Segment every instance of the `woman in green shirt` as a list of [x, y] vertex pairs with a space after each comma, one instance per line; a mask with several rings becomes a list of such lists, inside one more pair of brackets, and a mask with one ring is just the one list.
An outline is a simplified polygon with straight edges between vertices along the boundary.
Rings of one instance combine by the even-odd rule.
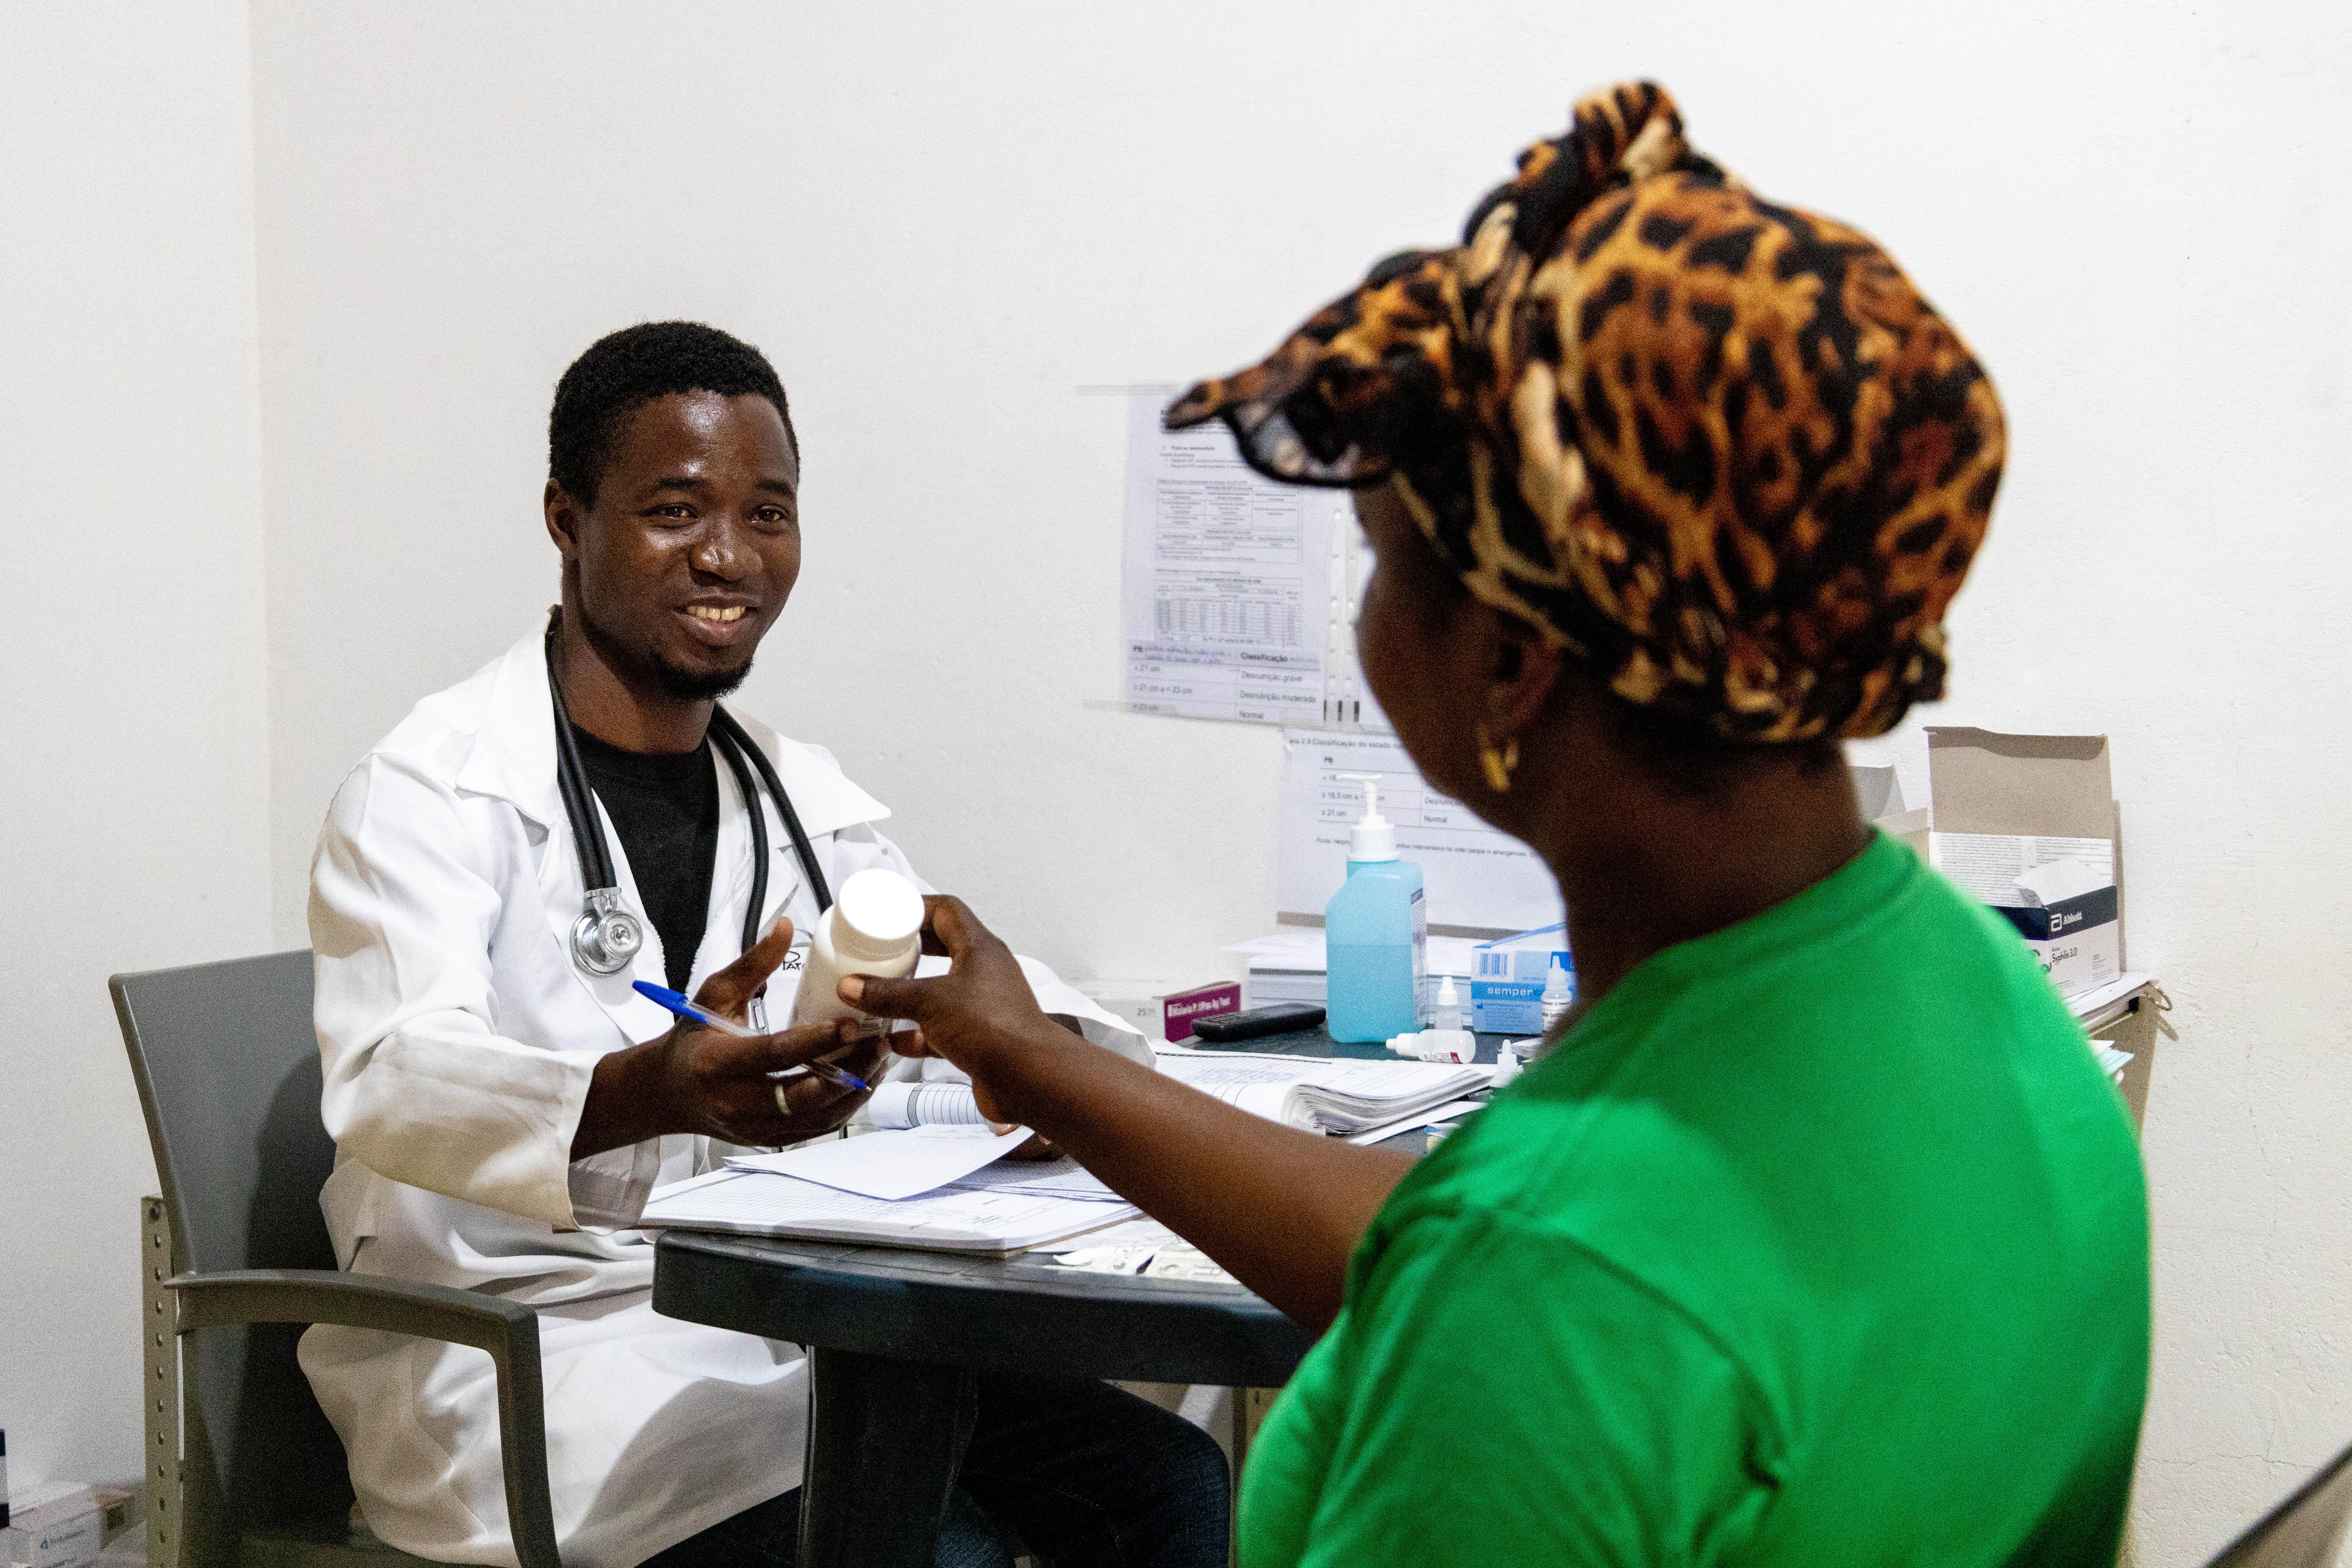
[[2144, 1187], [2131, 1131], [2072, 1019], [2011, 931], [1860, 819], [1838, 740], [1881, 733], [1943, 687], [1942, 616], [1984, 533], [2004, 449], [2000, 406], [1981, 369], [1883, 250], [1835, 221], [1764, 202], [1688, 147], [1666, 95], [1636, 83], [1594, 95], [1472, 213], [1460, 247], [1391, 258], [1255, 367], [1179, 398], [1171, 426], [1223, 417], [1253, 466], [1283, 481], [1350, 487], [1378, 560], [1359, 621], [1363, 668], [1379, 701], [1428, 780], [1539, 851], [1562, 889], [1584, 996], [1540, 1059], [1430, 1158], [1415, 1163], [1274, 1125], [1072, 1040], [1036, 1012], [1010, 953], [955, 900], [934, 900], [932, 931], [956, 963], [933, 981], [845, 981], [844, 997], [921, 1025], [920, 1046], [966, 1068], [990, 1113], [1034, 1126], [1323, 1338], [1271, 1414], [1244, 1478], [1239, 1531], [1244, 1564], [2088, 1564], [2115, 1559], [2145, 1393], [2149, 1295]]

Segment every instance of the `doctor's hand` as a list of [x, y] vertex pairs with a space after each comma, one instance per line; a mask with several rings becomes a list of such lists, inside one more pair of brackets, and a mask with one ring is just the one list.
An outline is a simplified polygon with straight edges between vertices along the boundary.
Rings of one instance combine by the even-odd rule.
[[[843, 1020], [768, 1035], [736, 1037], [682, 1017], [664, 1037], [609, 1054], [598, 1061], [571, 1152], [573, 1160], [668, 1133], [695, 1133], [742, 1145], [772, 1146], [805, 1140], [839, 1127], [866, 1096], [809, 1076], [779, 1083], [769, 1076], [824, 1057], [869, 1082], [879, 1073], [887, 1041], [850, 1038], [856, 1023]], [[747, 1017], [749, 1001], [790, 952], [793, 926], [782, 919], [751, 950], [705, 982], [694, 999], [713, 1012], [740, 1022]]]
[[1013, 952], [956, 898], [934, 895], [926, 897], [925, 947], [942, 947], [951, 961], [950, 973], [924, 979], [846, 975], [840, 984], [840, 999], [876, 1016], [912, 1020], [919, 1027], [891, 1036], [892, 1047], [902, 1057], [937, 1056], [950, 1061], [971, 1076], [979, 1109], [994, 1122], [1027, 1123], [1021, 1101], [1021, 1081], [1035, 1071], [1046, 1071], [1060, 1052], [1094, 1048], [1042, 1011]]

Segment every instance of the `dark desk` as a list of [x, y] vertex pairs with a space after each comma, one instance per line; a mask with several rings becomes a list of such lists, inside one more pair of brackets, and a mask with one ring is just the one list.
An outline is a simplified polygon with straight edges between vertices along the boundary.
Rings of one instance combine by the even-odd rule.
[[[1311, 1337], [1249, 1290], [1231, 1285], [1087, 1273], [1025, 1257], [987, 1260], [949, 1254], [667, 1230], [658, 1240], [653, 1305], [666, 1315], [800, 1343], [810, 1349], [814, 1392], [802, 1529], [803, 1568], [929, 1566], [957, 1459], [971, 1428], [977, 1374], [1055, 1375], [1251, 1387], [1281, 1386], [1312, 1343]], [[1244, 1042], [1234, 1051], [1392, 1058], [1383, 1046], [1339, 1045], [1319, 1030]], [[1389, 1144], [1419, 1152], [1423, 1134], [1404, 1133]], [[1481, 1037], [1481, 1059], [1492, 1060], [1498, 1037]]]

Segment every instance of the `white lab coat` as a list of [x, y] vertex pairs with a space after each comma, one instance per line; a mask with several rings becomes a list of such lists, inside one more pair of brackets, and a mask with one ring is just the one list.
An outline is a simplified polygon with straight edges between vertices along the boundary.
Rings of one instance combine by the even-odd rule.
[[[660, 937], [650, 926], [632, 972], [596, 978], [571, 961], [569, 933], [583, 907], [583, 872], [558, 793], [551, 701], [537, 631], [466, 681], [424, 700], [354, 770], [335, 795], [314, 860], [310, 905], [325, 1125], [339, 1145], [336, 1168], [320, 1198], [341, 1267], [530, 1302], [541, 1315], [550, 1479], [561, 1551], [571, 1568], [625, 1568], [802, 1480], [807, 1371], [799, 1347], [656, 1316], [650, 1304], [654, 1248], [632, 1225], [652, 1186], [712, 1168], [724, 1146], [673, 1135], [573, 1163], [567, 1156], [598, 1058], [667, 1032], [672, 1016], [631, 989], [632, 980], [665, 981]], [[404, 1551], [452, 1563], [513, 1563], [497, 1436], [494, 1370], [486, 1352], [382, 1332], [319, 1326], [304, 1334], [299, 1361], [348, 1451], [353, 1484], [372, 1530]], [[786, 741], [748, 718], [743, 726], [772, 759], [833, 888], [869, 866], [915, 875], [903, 854], [870, 826], [888, 815], [820, 749]], [[731, 771], [719, 767], [721, 813], [709, 916], [688, 989], [737, 957], [751, 877], [750, 829]], [[766, 921], [789, 912], [803, 935], [818, 912], [788, 835], [761, 791], [772, 847]], [[1105, 1032], [1124, 1027], [1031, 962], [1041, 1002]], [[787, 1017], [802, 966], [800, 952], [770, 984], [770, 1016]], [[606, 825], [606, 838], [629, 908], [644, 910], [625, 856]]]

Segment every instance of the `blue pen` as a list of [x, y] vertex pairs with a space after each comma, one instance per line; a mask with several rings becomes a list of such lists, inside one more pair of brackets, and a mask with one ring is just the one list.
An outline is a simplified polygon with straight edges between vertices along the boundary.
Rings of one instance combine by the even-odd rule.
[[[756, 1033], [717, 1015], [678, 992], [640, 980], [633, 983], [635, 990], [673, 1013], [719, 1031], [737, 1037], [751, 1037]], [[870, 1091], [869, 1084], [830, 1062], [814, 1059], [804, 1065], [806, 1070], [837, 1086], [863, 1092]], [[770, 1075], [782, 1078], [782, 1072]]]

